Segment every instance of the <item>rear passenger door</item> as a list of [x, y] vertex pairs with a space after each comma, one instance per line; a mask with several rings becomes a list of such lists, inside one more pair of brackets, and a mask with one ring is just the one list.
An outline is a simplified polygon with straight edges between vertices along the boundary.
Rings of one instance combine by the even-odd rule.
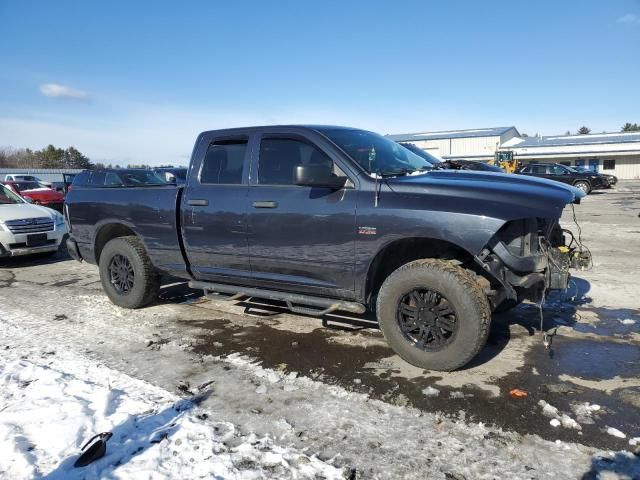
[[547, 178], [568, 184], [572, 184], [573, 178], [570, 171], [562, 166], [558, 165], [547, 165], [548, 173]]
[[250, 269], [247, 239], [247, 205], [249, 156], [251, 141], [250, 134], [240, 134], [214, 137], [204, 137], [199, 143], [194, 159], [194, 163], [188, 177], [181, 204], [181, 219], [183, 240], [187, 258], [196, 279], [216, 281], [243, 283], [250, 280]]
[[248, 235], [253, 279], [257, 286], [282, 290], [291, 290], [331, 296], [352, 297], [354, 290], [356, 193], [352, 177], [344, 188], [337, 190], [323, 188], [298, 186], [294, 184], [294, 169], [299, 164], [330, 165], [336, 175], [346, 176], [344, 166], [308, 137], [282, 132], [263, 135], [253, 164], [251, 185], [249, 191]]

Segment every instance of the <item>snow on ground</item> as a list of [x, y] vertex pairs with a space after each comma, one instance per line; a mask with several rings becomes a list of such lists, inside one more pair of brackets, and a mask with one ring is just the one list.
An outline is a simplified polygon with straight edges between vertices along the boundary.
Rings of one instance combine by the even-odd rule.
[[[207, 394], [206, 390], [190, 400], [180, 399], [169, 392], [101, 365], [68, 351], [52, 351], [35, 346], [25, 349], [25, 342], [4, 330], [0, 336], [7, 344], [0, 358], [0, 477], [14, 480], [44, 477], [48, 479], [100, 478], [275, 478], [343, 478], [342, 470], [290, 448], [281, 448], [265, 437], [259, 438], [251, 434], [241, 437], [233, 424], [202, 411], [197, 405]], [[85, 441], [99, 432], [112, 432], [113, 436], [108, 442], [106, 455], [86, 467], [74, 468], [74, 463]], [[20, 348], [11, 348], [19, 339]]]
[[[463, 411], [458, 419], [371, 399], [366, 395], [347, 391], [341, 387], [262, 367], [258, 360], [239, 356], [196, 358], [178, 342], [188, 342], [193, 333], [174, 319], [209, 312], [179, 305], [162, 305], [141, 311], [127, 311], [111, 305], [102, 294], [77, 294], [73, 288], [44, 288], [25, 280], [4, 289], [0, 310], [0, 449], [0, 478], [157, 478], [212, 478], [334, 478], [357, 469], [360, 478], [466, 478], [583, 478], [597, 478], [598, 472], [624, 472], [626, 476], [608, 478], [640, 478], [640, 464], [636, 456], [628, 452], [603, 452], [574, 443], [545, 441], [536, 435], [520, 435], [466, 420]], [[90, 467], [86, 476], [71, 467], [83, 442], [103, 430], [115, 432], [108, 445], [108, 456]], [[198, 405], [190, 405], [166, 390], [189, 373], [191, 386], [215, 380], [212, 390], [189, 388], [194, 394], [207, 393]], [[143, 345], [158, 330], [172, 338], [159, 352]], [[168, 437], [157, 445], [148, 442], [166, 431]], [[56, 315], [57, 305], [65, 305], [66, 315]]]

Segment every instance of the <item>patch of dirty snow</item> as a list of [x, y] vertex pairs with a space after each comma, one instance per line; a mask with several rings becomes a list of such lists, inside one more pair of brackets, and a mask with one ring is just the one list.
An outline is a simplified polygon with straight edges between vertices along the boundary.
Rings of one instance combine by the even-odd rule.
[[571, 409], [576, 416], [577, 421], [582, 424], [594, 424], [593, 416], [598, 414], [602, 412], [600, 406], [596, 404], [591, 404], [588, 402], [584, 402], [582, 403], [574, 403], [570, 405]]
[[619, 319], [620, 323], [624, 325], [634, 325], [636, 322], [636, 320], [630, 319]]
[[440, 390], [437, 389], [430, 386], [429, 386], [422, 390], [422, 393], [426, 396], [431, 397], [435, 397], [439, 395], [440, 394]]
[[539, 400], [538, 405], [543, 408], [542, 409], [543, 414], [548, 417], [555, 418], [559, 417], [559, 410], [555, 407], [551, 405], [544, 400]]
[[[32, 478], [46, 475], [48, 479], [117, 478], [238, 478], [343, 478], [342, 470], [294, 449], [279, 447], [269, 438], [239, 433], [233, 424], [211, 417], [199, 409], [198, 404], [203, 397], [184, 400], [162, 389], [120, 373], [69, 352], [19, 351], [4, 349], [0, 365], [0, 477], [15, 479]], [[81, 447], [91, 436], [103, 432], [110, 432], [114, 435], [108, 442], [105, 456], [82, 468], [73, 468]]]
[[607, 433], [615, 437], [623, 439], [627, 437], [626, 436], [624, 433], [617, 429], [613, 427], [607, 427], [606, 432]]
[[538, 404], [542, 409], [542, 413], [546, 416], [553, 419], [550, 422], [551, 425], [555, 427], [561, 425], [565, 428], [580, 430], [582, 429], [581, 425], [568, 415], [564, 413], [560, 413], [558, 409], [550, 404], [544, 400], [540, 400]]

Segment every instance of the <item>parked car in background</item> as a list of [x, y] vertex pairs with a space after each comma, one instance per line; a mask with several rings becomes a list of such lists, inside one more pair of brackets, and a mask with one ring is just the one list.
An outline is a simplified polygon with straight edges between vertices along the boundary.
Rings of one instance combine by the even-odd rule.
[[501, 173], [505, 173], [503, 169], [497, 166], [488, 164], [480, 161], [462, 160], [446, 160], [436, 165], [436, 168], [441, 169], [466, 170], [475, 170], [480, 171]]
[[6, 181], [4, 182], [0, 182], [15, 193], [37, 205], [40, 205], [62, 212], [64, 201], [64, 196], [59, 192], [51, 188], [45, 187], [41, 187], [36, 181]]
[[0, 257], [4, 257], [44, 253], [55, 254], [68, 230], [63, 215], [46, 207], [30, 204], [24, 199], [6, 186], [0, 184]]
[[185, 185], [186, 179], [188, 168], [180, 168], [160, 167], [152, 169], [154, 172], [168, 183], [179, 185]]
[[151, 170], [143, 169], [99, 169], [97, 170], [88, 170], [76, 175], [70, 187], [70, 191], [79, 186], [114, 187], [131, 187], [155, 185], [167, 185], [166, 181]]
[[614, 175], [597, 172], [595, 172], [585, 167], [582, 167], [576, 166], [574, 167], [568, 167], [580, 172], [589, 173], [593, 174], [594, 173], [598, 173], [596, 174], [600, 175], [606, 179], [608, 183], [608, 188], [612, 188], [617, 184], [618, 180], [618, 178]]
[[474, 170], [496, 172], [504, 173], [503, 169], [494, 165], [490, 165], [484, 162], [467, 160], [443, 160], [433, 155], [421, 148], [411, 143], [405, 142], [398, 142], [399, 144], [423, 158], [432, 165], [436, 169], [469, 170]]
[[137, 309], [155, 301], [163, 272], [190, 281], [190, 287], [204, 290], [207, 295], [222, 294], [282, 300], [292, 312], [321, 316], [339, 310], [355, 313], [374, 311], [388, 344], [406, 361], [422, 368], [448, 371], [465, 365], [485, 346], [493, 310], [508, 308], [526, 299], [539, 301], [545, 289], [567, 289], [570, 248], [565, 246], [559, 219], [566, 205], [579, 201], [585, 194], [576, 188], [547, 180], [515, 175], [434, 169], [431, 162], [383, 136], [363, 130], [340, 127], [282, 126], [242, 128], [204, 132], [198, 137], [191, 161], [191, 172], [184, 187], [156, 184], [116, 185], [106, 181], [105, 172], [78, 175], [64, 207], [71, 233], [66, 245], [72, 257], [98, 265], [104, 292], [117, 306]]
[[35, 176], [26, 174], [6, 174], [4, 180], [11, 182], [34, 182], [38, 183], [42, 187], [52, 187], [52, 182], [46, 182]]
[[609, 184], [604, 177], [593, 171], [581, 172], [561, 164], [553, 163], [531, 163], [515, 171], [518, 174], [533, 176], [553, 180], [574, 186], [579, 189], [588, 194], [593, 190], [607, 188]]

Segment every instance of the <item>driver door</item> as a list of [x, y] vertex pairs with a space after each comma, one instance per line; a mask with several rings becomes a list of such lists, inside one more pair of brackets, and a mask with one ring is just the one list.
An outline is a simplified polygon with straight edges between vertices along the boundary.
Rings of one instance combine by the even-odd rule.
[[330, 296], [354, 297], [354, 282], [356, 222], [356, 191], [352, 182], [337, 191], [327, 188], [298, 186], [294, 184], [294, 170], [297, 165], [330, 165], [338, 175], [345, 175], [338, 163], [317, 145], [301, 135], [271, 133], [262, 136], [252, 171], [258, 172], [251, 180], [248, 197], [248, 229], [249, 249], [253, 282], [258, 286], [283, 290], [292, 290]]

